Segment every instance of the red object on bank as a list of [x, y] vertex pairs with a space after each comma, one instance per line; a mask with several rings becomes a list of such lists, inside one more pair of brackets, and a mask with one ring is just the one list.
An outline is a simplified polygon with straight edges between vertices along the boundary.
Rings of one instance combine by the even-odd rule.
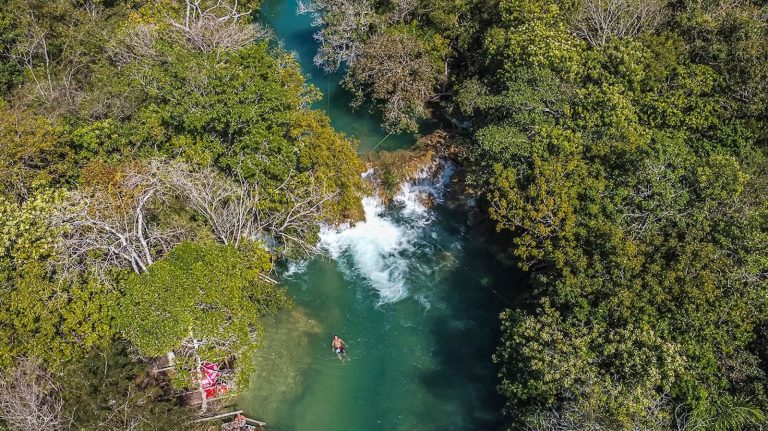
[[221, 374], [218, 370], [219, 370], [218, 364], [208, 362], [204, 362], [201, 367], [202, 380], [201, 382], [204, 389], [216, 386], [216, 383]]
[[206, 399], [210, 399], [227, 393], [229, 389], [227, 385], [223, 383], [218, 383], [218, 380], [221, 375], [218, 364], [209, 362], [204, 362], [200, 369], [202, 377], [201, 383], [204, 390]]

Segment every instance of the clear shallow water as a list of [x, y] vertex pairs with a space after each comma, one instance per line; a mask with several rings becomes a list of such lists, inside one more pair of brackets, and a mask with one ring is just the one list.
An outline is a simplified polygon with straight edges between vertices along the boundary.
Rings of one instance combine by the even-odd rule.
[[[514, 298], [524, 283], [519, 273], [496, 258], [493, 231], [470, 225], [462, 206], [453, 204], [446, 192], [447, 182], [411, 184], [404, 186], [394, 205], [386, 209], [374, 198], [365, 198], [366, 221], [353, 226], [323, 229], [321, 245], [329, 255], [289, 267], [282, 279], [296, 303], [295, 309], [280, 315], [268, 323], [264, 349], [258, 353], [251, 387], [239, 400], [240, 406], [251, 416], [265, 421], [278, 431], [353, 431], [400, 430], [491, 431], [504, 429], [501, 398], [496, 392], [496, 368], [490, 360], [498, 340], [498, 314], [507, 304], [507, 298]], [[365, 111], [349, 112], [343, 92], [333, 83], [337, 77], [325, 77], [310, 64], [315, 49], [308, 17], [295, 17], [295, 0], [265, 0], [262, 13], [288, 47], [299, 55], [306, 73], [312, 73], [312, 82], [331, 84], [329, 113], [336, 128], [359, 138], [363, 147], [369, 149], [386, 136]], [[348, 362], [341, 363], [329, 347], [333, 334], [339, 334], [348, 344]], [[425, 192], [435, 195], [439, 204], [429, 209], [419, 203]], [[411, 146], [413, 138], [394, 141], [384, 143]]]
[[[487, 233], [469, 229], [461, 213], [442, 205], [417, 215], [400, 206], [387, 209], [369, 204], [367, 223], [341, 232], [324, 232], [323, 244], [337, 259], [319, 258], [293, 269], [284, 280], [298, 307], [269, 323], [265, 349], [258, 354], [252, 388], [240, 401], [243, 409], [281, 431], [372, 430], [503, 430], [502, 401], [496, 392], [496, 369], [490, 360], [498, 339], [498, 314], [506, 304], [492, 290], [513, 296], [516, 273], [494, 258]], [[342, 364], [330, 350], [330, 340], [335, 333], [347, 340], [349, 361]], [[379, 228], [389, 223], [393, 230]]]

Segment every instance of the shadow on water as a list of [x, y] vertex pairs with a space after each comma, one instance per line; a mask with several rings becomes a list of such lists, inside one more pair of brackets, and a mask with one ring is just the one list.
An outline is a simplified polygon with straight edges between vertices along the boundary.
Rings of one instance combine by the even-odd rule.
[[[499, 244], [500, 238], [489, 225], [468, 226], [466, 212], [443, 208], [439, 219], [448, 236], [457, 236], [462, 227], [466, 227], [462, 252], [455, 257], [457, 265], [446, 278], [445, 299], [446, 312], [432, 322], [430, 330], [434, 345], [432, 353], [436, 368], [421, 373], [421, 384], [442, 404], [463, 410], [457, 416], [462, 421], [441, 429], [447, 430], [505, 430], [508, 424], [501, 413], [505, 403], [496, 390], [498, 367], [491, 362], [500, 336], [499, 314], [514, 304], [522, 295], [527, 285], [526, 275], [511, 262], [501, 261], [493, 251]], [[423, 420], [429, 420], [434, 417], [434, 412], [423, 415]], [[463, 400], [457, 405], [456, 400]]]

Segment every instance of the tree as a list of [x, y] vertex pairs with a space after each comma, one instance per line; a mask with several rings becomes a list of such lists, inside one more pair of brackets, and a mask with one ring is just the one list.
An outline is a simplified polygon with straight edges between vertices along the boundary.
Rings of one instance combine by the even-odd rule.
[[[214, 166], [226, 174], [260, 186], [260, 200], [277, 199], [270, 203], [276, 211], [280, 206], [281, 195], [267, 193], [280, 187], [298, 186], [297, 193], [311, 184], [319, 191], [314, 201], [333, 195], [322, 204], [323, 215], [336, 219], [352, 219], [360, 216], [360, 201], [363, 184], [359, 177], [364, 169], [356, 154], [355, 143], [333, 131], [327, 116], [308, 107], [317, 95], [316, 90], [306, 85], [295, 60], [288, 53], [271, 51], [266, 43], [257, 43], [239, 50], [216, 53], [167, 52], [175, 65], [170, 69], [162, 62], [144, 59], [126, 67], [130, 87], [141, 93], [148, 86], [158, 90], [146, 95], [148, 103], [134, 114], [122, 127], [123, 133], [131, 133], [126, 139], [143, 149], [146, 156], [157, 156], [157, 152], [169, 158], [180, 157], [195, 165]], [[181, 100], [175, 95], [191, 88], [195, 90]], [[288, 205], [282, 212], [291, 211]]]
[[313, 25], [321, 28], [314, 35], [320, 44], [314, 62], [328, 72], [336, 72], [344, 65], [346, 69], [343, 83], [355, 96], [351, 106], [358, 108], [365, 104], [383, 113], [382, 127], [393, 133], [414, 132], [418, 131], [418, 122], [429, 115], [428, 105], [449, 94], [446, 90], [449, 72], [449, 64], [454, 45], [465, 47], [477, 36], [476, 14], [484, 8], [480, 1], [472, 0], [433, 1], [429, 0], [372, 0], [360, 1], [338, 0], [314, 0], [299, 3], [299, 13], [310, 13], [313, 18]]
[[58, 232], [56, 228], [49, 223], [50, 214], [54, 211], [55, 206], [61, 199], [61, 193], [45, 191], [34, 195], [21, 204], [0, 194], [0, 258], [2, 272], [11, 273], [18, 272], [23, 267], [28, 264], [43, 262], [53, 255], [55, 248], [55, 243]]
[[[534, 290], [531, 308], [502, 315], [503, 337], [496, 358], [501, 366], [501, 389], [522, 424], [538, 429], [680, 429], [700, 427], [740, 429], [760, 421], [768, 406], [764, 391], [765, 370], [759, 365], [753, 333], [764, 324], [766, 285], [764, 263], [767, 250], [751, 240], [765, 237], [764, 204], [754, 200], [766, 193], [763, 155], [758, 146], [752, 97], [731, 105], [723, 57], [702, 56], [703, 46], [683, 40], [702, 36], [688, 11], [662, 9], [662, 4], [537, 2], [501, 1], [499, 22], [486, 32], [483, 73], [464, 83], [458, 99], [464, 112], [473, 116], [474, 139], [467, 150], [470, 179], [488, 203], [488, 211], [500, 230], [514, 230], [515, 251], [523, 268], [531, 271]], [[652, 25], [666, 14], [693, 27], [671, 28]], [[585, 44], [571, 33], [576, 24], [581, 24]], [[743, 13], [754, 6], [745, 2]]]
[[757, 1], [735, 2], [731, 1], [686, 4], [685, 9], [672, 17], [672, 24], [678, 31], [692, 57], [696, 62], [710, 65], [718, 72], [719, 78], [720, 93], [726, 96], [730, 111], [735, 115], [748, 120], [748, 124], [758, 135], [765, 146], [768, 129], [764, 120], [768, 111], [768, 92], [763, 84], [768, 76], [768, 48], [765, 42], [768, 37], [768, 22], [765, 18], [765, 5]]
[[235, 180], [229, 178], [211, 167], [197, 168], [180, 161], [165, 164], [155, 160], [160, 180], [176, 193], [179, 199], [192, 210], [204, 218], [216, 237], [221, 243], [237, 247], [243, 242], [251, 241], [255, 238], [262, 238], [276, 245], [280, 244], [289, 255], [295, 249], [311, 254], [315, 249], [317, 225], [326, 219], [325, 206], [337, 194], [319, 190], [312, 177], [307, 175], [288, 179], [276, 189], [270, 190], [257, 183], [243, 179]]
[[47, 192], [35, 195], [21, 205], [0, 198], [0, 281], [3, 286], [3, 295], [0, 299], [0, 336], [7, 341], [0, 345], [0, 365], [10, 367], [18, 357], [36, 357], [49, 368], [56, 369], [64, 362], [76, 360], [82, 357], [91, 349], [110, 342], [113, 332], [109, 315], [117, 295], [115, 291], [96, 280], [94, 276], [88, 273], [74, 274], [71, 278], [61, 279], [49, 264], [56, 259], [56, 243], [61, 230], [50, 222], [52, 215], [61, 198], [60, 194]]
[[[355, 142], [334, 131], [326, 114], [309, 108], [320, 93], [306, 83], [294, 57], [263, 38], [266, 34], [243, 12], [257, 2], [207, 0], [182, 2], [1, 0], [0, 9], [0, 139], [0, 338], [0, 365], [10, 370], [20, 358], [37, 358], [42, 369], [51, 371], [57, 391], [48, 397], [5, 399], [0, 427], [27, 429], [178, 429], [189, 427], [186, 411], [170, 400], [169, 382], [144, 375], [140, 356], [177, 353], [176, 387], [202, 388], [199, 364], [204, 360], [227, 361], [224, 378], [232, 387], [248, 376], [249, 351], [259, 343], [262, 317], [288, 304], [287, 297], [267, 275], [276, 256], [314, 253], [320, 223], [352, 220], [362, 216], [363, 164], [357, 156]], [[45, 424], [17, 426], [12, 423], [47, 402], [56, 417]], [[114, 343], [126, 345], [132, 341], [132, 352], [110, 352]], [[4, 381], [9, 395], [27, 383]], [[147, 325], [133, 325], [147, 317]]]
[[23, 70], [25, 79], [21, 80], [14, 99], [26, 106], [51, 114], [72, 113], [83, 100], [86, 92], [86, 83], [100, 64], [107, 45], [107, 36], [127, 14], [124, 2], [86, 2], [76, 3], [60, 0], [45, 2], [6, 0], [3, 6], [2, 20], [8, 20], [11, 30], [3, 54], [16, 70]]
[[62, 411], [63, 402], [59, 390], [52, 377], [36, 359], [20, 358], [11, 369], [6, 372], [0, 380], [0, 417], [13, 431], [64, 430]]
[[56, 122], [44, 117], [35, 115], [20, 109], [12, 109], [0, 103], [0, 115], [4, 120], [0, 125], [0, 193], [6, 196], [23, 199], [29, 198], [34, 189], [54, 183], [67, 173], [64, 161], [70, 153], [66, 147], [58, 144], [61, 138], [61, 131]]
[[205, 52], [230, 49], [239, 49], [251, 44], [255, 39], [266, 37], [267, 30], [248, 20], [252, 11], [238, 11], [238, 4], [237, 0], [232, 4], [222, 0], [205, 4], [200, 0], [186, 0], [183, 20], [178, 21], [171, 19], [171, 24], [182, 34], [182, 41], [192, 48]]
[[334, 72], [344, 65], [352, 65], [357, 61], [364, 43], [377, 19], [374, 2], [367, 0], [360, 1], [340, 0], [310, 0], [299, 2], [299, 14], [310, 14], [313, 18], [313, 26], [320, 27], [319, 31], [314, 34], [314, 38], [318, 41], [319, 45], [318, 51], [314, 58], [314, 64], [328, 72]]
[[660, 25], [665, 19], [665, 3], [661, 1], [615, 0], [582, 0], [574, 13], [571, 24], [576, 34], [588, 41], [591, 45], [596, 46], [604, 45], [611, 38], [617, 38], [634, 37], [646, 31], [652, 31]]
[[176, 399], [169, 397], [167, 391], [168, 381], [164, 375], [147, 369], [147, 364], [135, 361], [128, 351], [127, 343], [120, 341], [91, 353], [86, 357], [76, 363], [69, 364], [57, 378], [63, 403], [62, 416], [68, 424], [68, 429], [103, 431], [119, 430], [138, 431], [188, 430], [201, 429], [190, 422], [196, 418], [195, 412], [192, 408], [178, 405]]
[[369, 98], [379, 105], [383, 113], [385, 128], [391, 132], [418, 131], [418, 121], [427, 117], [427, 103], [437, 100], [436, 88], [445, 78], [445, 64], [448, 48], [439, 36], [435, 36], [430, 40], [428, 36], [418, 37], [411, 28], [397, 28], [374, 36], [365, 43], [358, 58], [349, 68], [343, 84], [356, 96], [352, 106], [359, 107]]
[[0, 326], [0, 334], [6, 341], [0, 349], [0, 363], [8, 366], [15, 358], [34, 355], [52, 369], [58, 369], [63, 363], [80, 359], [92, 349], [109, 343], [114, 334], [110, 315], [119, 294], [93, 277], [84, 276], [64, 281], [56, 280], [39, 264], [28, 264], [21, 268], [22, 273], [7, 282], [0, 306], [0, 316], [3, 322]]
[[96, 268], [103, 275], [109, 268], [128, 266], [136, 272], [143, 272], [153, 263], [159, 253], [167, 251], [184, 237], [184, 227], [163, 225], [157, 217], [157, 203], [166, 191], [163, 184], [153, 170], [154, 166], [131, 162], [124, 165], [113, 166], [97, 163], [86, 169], [80, 190], [67, 194], [67, 198], [56, 213], [54, 223], [64, 232], [59, 243], [59, 254], [62, 258], [61, 267], [64, 272], [81, 272], [83, 263]]
[[502, 0], [499, 6], [501, 21], [500, 25], [487, 30], [484, 40], [484, 48], [488, 56], [484, 59], [493, 66], [492, 78], [504, 82], [512, 81], [519, 71], [528, 68], [555, 72], [559, 78], [569, 81], [581, 72], [579, 63], [584, 43], [567, 31], [567, 20], [568, 4], [556, 1], [544, 0], [529, 2], [514, 0]]
[[186, 388], [193, 380], [204, 401], [205, 397], [199, 372], [203, 361], [222, 361], [236, 356], [246, 366], [249, 352], [259, 343], [262, 330], [261, 318], [289, 305], [284, 291], [259, 277], [271, 267], [270, 255], [258, 243], [250, 246], [248, 255], [230, 246], [184, 242], [175, 248], [169, 255], [149, 267], [147, 273], [131, 275], [123, 284], [125, 295], [119, 304], [116, 314], [116, 325], [142, 356], [155, 357], [171, 352], [176, 352], [178, 376], [177, 384]]
[[10, 0], [3, 0], [0, 4], [0, 36], [0, 95], [5, 96], [8, 91], [21, 80], [22, 71], [18, 64], [11, 59], [11, 50], [19, 36], [20, 30], [17, 22], [13, 19], [13, 15], [8, 13], [11, 9], [9, 6]]

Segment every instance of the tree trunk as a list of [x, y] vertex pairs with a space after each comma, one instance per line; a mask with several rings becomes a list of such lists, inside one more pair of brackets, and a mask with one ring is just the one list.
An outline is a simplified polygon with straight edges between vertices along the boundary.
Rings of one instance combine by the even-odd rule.
[[198, 345], [198, 341], [194, 337], [192, 330], [190, 328], [190, 337], [193, 343], [193, 354], [195, 358], [196, 364], [196, 372], [197, 378], [198, 388], [201, 398], [201, 414], [207, 412], [207, 400], [205, 390], [202, 382], [203, 378], [202, 371], [202, 362], [197, 352]]

